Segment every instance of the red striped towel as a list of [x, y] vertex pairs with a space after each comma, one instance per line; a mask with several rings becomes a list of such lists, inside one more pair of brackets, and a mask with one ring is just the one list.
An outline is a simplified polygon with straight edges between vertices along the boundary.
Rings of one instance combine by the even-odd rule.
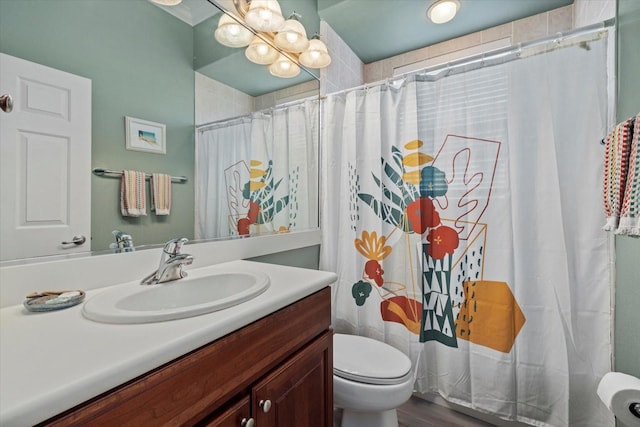
[[626, 178], [626, 184], [621, 204], [619, 224], [615, 234], [623, 234], [635, 236], [640, 236], [640, 135], [640, 114], [635, 117], [633, 128], [630, 125], [628, 168]]
[[617, 125], [614, 129], [607, 137], [606, 141], [604, 171], [603, 196], [604, 208], [607, 220], [603, 230], [612, 231], [617, 229], [626, 186], [626, 182], [628, 170], [630, 147], [631, 119]]
[[152, 201], [152, 209], [155, 209], [156, 215], [169, 215], [171, 206], [171, 176], [166, 174], [152, 173], [151, 181]]
[[132, 216], [130, 217], [146, 216], [146, 198], [145, 181], [146, 177], [144, 172], [124, 170], [122, 174], [120, 199], [121, 211], [122, 216]]

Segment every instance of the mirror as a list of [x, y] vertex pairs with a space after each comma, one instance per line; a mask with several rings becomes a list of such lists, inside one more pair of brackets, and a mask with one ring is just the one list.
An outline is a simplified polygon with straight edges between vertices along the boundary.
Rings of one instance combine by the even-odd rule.
[[[0, 52], [91, 79], [92, 83], [92, 152], [91, 169], [128, 170], [163, 173], [187, 178], [187, 182], [171, 184], [171, 211], [169, 216], [159, 216], [148, 210], [144, 217], [123, 217], [119, 210], [120, 180], [91, 174], [91, 229], [93, 254], [105, 250], [115, 241], [112, 230], [120, 230], [132, 236], [136, 247], [159, 244], [176, 237], [232, 238], [236, 232], [195, 235], [196, 155], [195, 143], [200, 125], [221, 126], [222, 120], [244, 115], [244, 120], [264, 120], [266, 116], [274, 117], [297, 98], [318, 98], [319, 83], [316, 76], [303, 70], [299, 79], [292, 81], [271, 77], [265, 69], [246, 60], [242, 51], [215, 45], [213, 33], [220, 15], [216, 5], [205, 0], [198, 0], [197, 15], [186, 17], [193, 23], [188, 24], [147, 0], [114, 1], [110, 0], [32, 0], [0, 2]], [[166, 154], [127, 150], [125, 146], [125, 116], [166, 126]], [[253, 86], [245, 93], [229, 86], [238, 76]], [[267, 171], [268, 163], [251, 167], [250, 155], [247, 172], [249, 177], [257, 170]], [[217, 189], [208, 189], [205, 197], [209, 200], [223, 200]], [[260, 82], [276, 79], [280, 87], [260, 88]], [[317, 198], [317, 164], [315, 181], [308, 197]], [[275, 120], [265, 125], [271, 131], [281, 123]], [[318, 227], [316, 214], [313, 221], [300, 228]], [[314, 31], [317, 26], [304, 22], [308, 32]], [[287, 180], [285, 170], [274, 182]], [[244, 187], [250, 179], [236, 185], [236, 189]], [[286, 0], [281, 2], [284, 13], [291, 12], [285, 9]], [[317, 161], [317, 151], [308, 155]], [[313, 131], [316, 139], [320, 130], [316, 127]], [[149, 188], [147, 184], [147, 203], [149, 203]], [[231, 220], [238, 230], [236, 218]], [[298, 201], [303, 191], [298, 189]]]

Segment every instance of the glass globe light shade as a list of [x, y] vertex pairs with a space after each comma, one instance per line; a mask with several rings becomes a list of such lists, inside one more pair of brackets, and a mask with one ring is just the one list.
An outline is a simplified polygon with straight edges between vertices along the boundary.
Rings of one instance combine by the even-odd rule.
[[293, 62], [284, 55], [280, 54], [277, 60], [269, 66], [269, 70], [271, 74], [277, 77], [290, 78], [297, 76], [300, 72], [299, 66]]
[[228, 47], [237, 48], [248, 46], [254, 37], [253, 33], [244, 27], [227, 14], [223, 14], [218, 22], [218, 26], [214, 34], [215, 37], [218, 42]]
[[306, 35], [306, 31], [302, 23], [295, 19], [289, 19], [285, 21], [283, 28], [275, 35], [274, 42], [278, 47], [287, 52], [294, 52], [296, 53], [304, 51], [310, 45]]
[[431, 21], [437, 24], [445, 23], [453, 19], [457, 12], [460, 7], [460, 3], [459, 0], [437, 0], [429, 7], [427, 11], [427, 15]]
[[280, 54], [271, 46], [258, 36], [255, 36], [245, 51], [245, 56], [252, 62], [262, 65], [268, 65], [274, 63], [278, 59]]
[[159, 4], [165, 6], [174, 6], [179, 4], [183, 1], [181, 0], [152, 0], [154, 3]]
[[323, 68], [329, 65], [331, 61], [331, 59], [326, 46], [321, 40], [315, 38], [310, 41], [309, 48], [300, 54], [299, 59], [300, 63], [309, 68]]
[[284, 24], [285, 19], [282, 15], [280, 6], [277, 0], [252, 0], [248, 10], [244, 18], [248, 25], [257, 31], [270, 32], [276, 32], [280, 30]]

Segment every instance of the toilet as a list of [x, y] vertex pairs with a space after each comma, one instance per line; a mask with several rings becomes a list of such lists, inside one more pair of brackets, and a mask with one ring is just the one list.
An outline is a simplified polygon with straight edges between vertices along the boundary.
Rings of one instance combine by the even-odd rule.
[[343, 410], [341, 427], [398, 427], [396, 408], [408, 401], [412, 394], [414, 381], [411, 361], [405, 354], [388, 344], [365, 337], [341, 334], [334, 334], [333, 362], [334, 406]]

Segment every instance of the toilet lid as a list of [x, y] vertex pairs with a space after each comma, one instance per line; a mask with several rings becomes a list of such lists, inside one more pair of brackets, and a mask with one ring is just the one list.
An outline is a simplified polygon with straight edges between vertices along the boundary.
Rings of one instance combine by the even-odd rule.
[[334, 365], [334, 374], [345, 379], [363, 383], [385, 385], [402, 383], [412, 375], [410, 359], [403, 353], [395, 348], [385, 343], [368, 338], [354, 335], [334, 334]]

